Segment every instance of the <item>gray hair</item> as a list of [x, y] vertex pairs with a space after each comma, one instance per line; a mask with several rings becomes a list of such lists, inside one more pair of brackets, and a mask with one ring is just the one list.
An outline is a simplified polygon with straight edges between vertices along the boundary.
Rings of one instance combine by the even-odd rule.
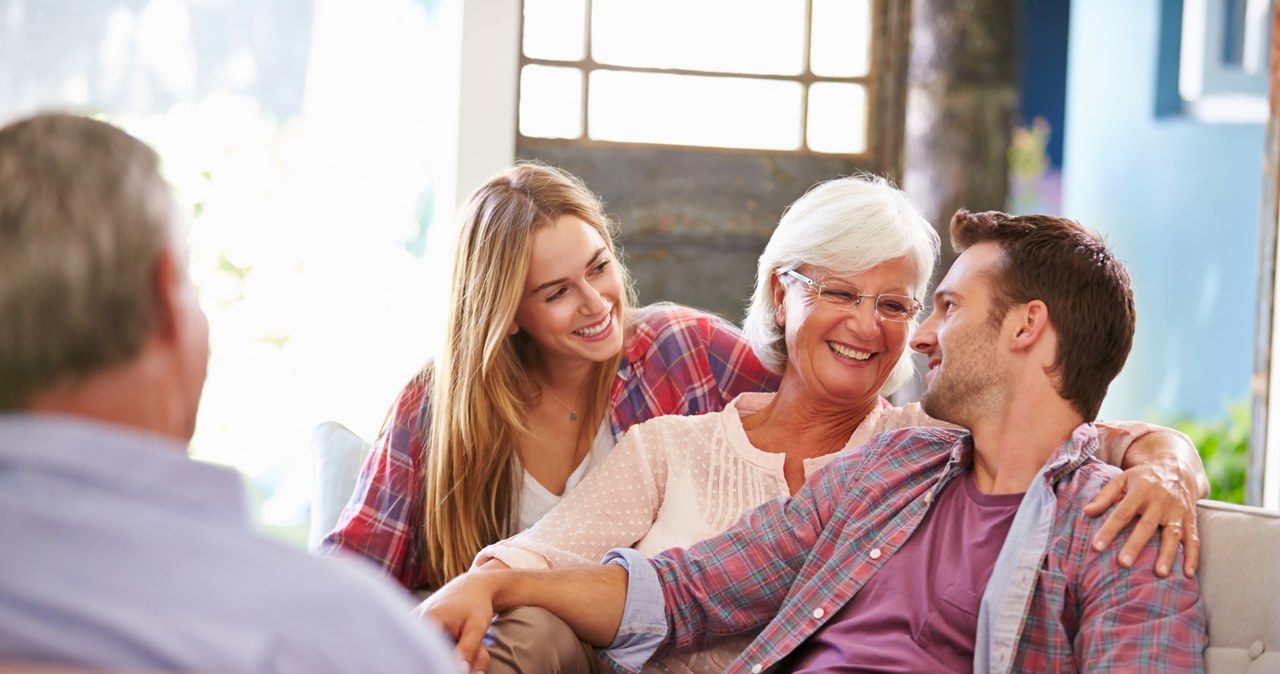
[[[860, 174], [819, 183], [786, 210], [759, 260], [755, 290], [743, 325], [746, 336], [762, 363], [775, 373], [782, 373], [787, 360], [784, 330], [776, 322], [776, 305], [769, 281], [776, 272], [785, 272], [806, 263], [844, 275], [861, 273], [887, 261], [904, 257], [914, 264], [917, 276], [909, 292], [923, 302], [939, 252], [940, 236], [906, 194], [881, 177], [869, 174]], [[882, 395], [889, 395], [912, 377], [911, 349], [906, 349], [881, 391]], [[918, 315], [908, 327], [908, 339], [919, 319]]]
[[33, 394], [60, 383], [74, 382], [105, 367], [124, 362], [138, 354], [153, 323], [155, 266], [160, 252], [174, 240], [174, 227], [181, 221], [171, 189], [159, 173], [159, 156], [142, 142], [106, 123], [68, 114], [45, 113], [0, 128], [0, 317], [0, 410], [22, 409]]

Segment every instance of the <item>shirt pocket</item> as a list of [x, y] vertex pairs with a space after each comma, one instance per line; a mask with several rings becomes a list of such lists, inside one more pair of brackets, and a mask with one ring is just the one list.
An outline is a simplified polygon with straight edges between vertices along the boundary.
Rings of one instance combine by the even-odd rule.
[[933, 653], [944, 663], [948, 660], [941, 654], [948, 653], [957, 656], [971, 656], [974, 645], [980, 606], [982, 597], [964, 586], [953, 584], [944, 590], [930, 608], [926, 621], [919, 626], [915, 640], [926, 652]]
[[964, 614], [972, 616], [976, 629], [976, 620], [979, 614], [981, 599], [981, 595], [973, 593], [968, 589], [957, 584], [949, 587], [941, 596], [941, 601], [946, 604]]

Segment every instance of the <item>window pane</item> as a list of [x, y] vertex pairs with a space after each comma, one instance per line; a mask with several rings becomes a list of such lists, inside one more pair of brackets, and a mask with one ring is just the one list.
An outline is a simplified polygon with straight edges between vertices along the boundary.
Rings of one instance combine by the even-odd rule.
[[574, 68], [528, 65], [523, 68], [521, 75], [519, 113], [520, 133], [526, 136], [550, 138], [581, 138], [582, 121], [581, 112], [582, 72]]
[[810, 86], [808, 117], [808, 144], [810, 149], [817, 152], [853, 154], [866, 152], [866, 89], [862, 85], [830, 83], [816, 83]]
[[590, 74], [589, 133], [591, 138], [600, 140], [722, 147], [791, 150], [798, 149], [800, 144], [801, 86], [794, 82], [739, 78], [620, 72], [599, 70]]
[[524, 0], [523, 53], [530, 58], [574, 61], [583, 59], [585, 47], [585, 0]]
[[592, 57], [599, 63], [633, 66], [758, 74], [796, 75], [802, 73], [804, 50], [804, 0], [647, 0], [594, 0], [592, 12]]
[[810, 60], [810, 70], [817, 75], [831, 77], [860, 77], [869, 73], [871, 29], [871, 0], [813, 0], [812, 41]]

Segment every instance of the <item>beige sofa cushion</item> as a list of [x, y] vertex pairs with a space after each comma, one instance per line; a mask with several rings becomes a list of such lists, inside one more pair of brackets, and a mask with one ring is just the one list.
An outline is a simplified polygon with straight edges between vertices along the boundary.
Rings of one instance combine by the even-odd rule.
[[1280, 512], [1205, 500], [1200, 502], [1198, 509], [1199, 529], [1202, 541], [1200, 568], [1198, 574], [1208, 619], [1209, 643], [1206, 653], [1206, 667], [1209, 674], [1243, 674], [1280, 673]]

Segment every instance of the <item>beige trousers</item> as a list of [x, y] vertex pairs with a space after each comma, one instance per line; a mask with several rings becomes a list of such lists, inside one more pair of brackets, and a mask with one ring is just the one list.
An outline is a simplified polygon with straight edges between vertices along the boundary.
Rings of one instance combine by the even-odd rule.
[[490, 627], [487, 642], [490, 659], [487, 674], [603, 674], [607, 669], [596, 655], [593, 647], [581, 641], [567, 624], [544, 609], [533, 607], [520, 607], [501, 614]]

